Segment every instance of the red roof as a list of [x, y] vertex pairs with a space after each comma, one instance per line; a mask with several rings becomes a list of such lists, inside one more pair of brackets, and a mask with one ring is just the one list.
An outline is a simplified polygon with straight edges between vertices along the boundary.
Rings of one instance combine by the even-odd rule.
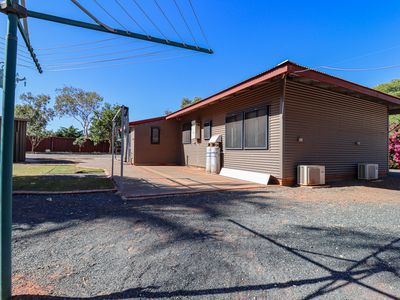
[[286, 61], [271, 69], [232, 86], [202, 100], [166, 116], [166, 120], [171, 119], [181, 116], [198, 109], [214, 103], [228, 96], [272, 78], [286, 74], [302, 77], [321, 82], [326, 83], [373, 97], [386, 102], [391, 105], [400, 105], [400, 98], [348, 81], [331, 75], [298, 65], [290, 61]]
[[131, 126], [147, 123], [152, 122], [161, 121], [166, 119], [166, 116], [164, 116], [160, 117], [152, 118], [140, 120], [129, 122], [130, 127]]

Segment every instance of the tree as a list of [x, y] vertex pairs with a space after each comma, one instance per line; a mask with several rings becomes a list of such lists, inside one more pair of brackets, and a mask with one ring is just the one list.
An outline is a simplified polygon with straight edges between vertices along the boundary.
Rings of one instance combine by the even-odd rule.
[[201, 100], [202, 100], [201, 97], [195, 96], [191, 101], [190, 99], [186, 97], [182, 98], [181, 104], [181, 108], [184, 108]]
[[[381, 84], [380, 84], [375, 87], [376, 90], [387, 93], [400, 98], [400, 79], [394, 79], [387, 83]], [[394, 128], [400, 125], [400, 116], [399, 114], [397, 115], [391, 115], [390, 118], [390, 128]]]
[[[114, 117], [117, 113], [120, 108], [120, 105], [112, 105], [108, 103], [105, 103], [101, 111], [96, 112], [91, 125], [90, 130], [90, 136], [92, 141], [96, 144], [104, 141], [108, 141], [110, 146], [109, 147], [109, 151], [111, 154], [112, 132], [112, 121]], [[117, 124], [121, 124], [121, 114], [118, 114], [116, 120]]]
[[50, 100], [50, 96], [41, 94], [42, 95], [35, 96], [30, 93], [25, 93], [20, 96], [20, 98], [23, 102], [23, 104], [17, 104], [16, 106], [15, 113], [16, 117], [24, 118], [28, 120], [27, 131], [27, 135], [31, 143], [31, 151], [33, 152], [39, 144], [44, 138], [49, 136], [50, 132], [46, 130], [47, 125], [53, 118], [55, 113], [53, 109], [48, 107]]
[[83, 132], [77, 128], [71, 125], [72, 126], [66, 127], [60, 127], [55, 133], [56, 136], [61, 137], [71, 138], [75, 138], [75, 139], [83, 135]]
[[65, 86], [64, 88], [55, 90], [58, 94], [56, 98], [55, 109], [59, 116], [68, 116], [72, 117], [76, 120], [82, 125], [83, 133], [84, 138], [87, 139], [89, 136], [89, 128], [95, 112], [99, 109], [103, 101], [103, 98], [95, 92], [87, 92], [83, 90], [78, 88], [70, 87]]
[[168, 115], [172, 113], [172, 111], [168, 109], [167, 109], [164, 111], [164, 115]]

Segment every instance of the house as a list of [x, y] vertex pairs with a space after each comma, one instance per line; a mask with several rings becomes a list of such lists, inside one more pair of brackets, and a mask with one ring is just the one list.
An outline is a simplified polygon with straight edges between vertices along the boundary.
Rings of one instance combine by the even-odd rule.
[[[131, 122], [132, 162], [137, 165], [152, 164], [172, 164], [205, 167], [208, 139], [213, 135], [221, 135], [221, 164], [225, 174], [230, 172], [236, 176], [250, 180], [270, 175], [276, 181], [283, 185], [293, 185], [296, 181], [296, 167], [300, 164], [311, 164], [324, 165], [326, 170], [326, 181], [355, 177], [358, 163], [366, 162], [379, 164], [379, 176], [385, 176], [388, 171], [388, 114], [400, 113], [400, 99], [395, 97], [352, 82], [301, 66], [290, 61], [286, 61], [273, 68], [219, 92], [201, 101], [160, 118]], [[191, 128], [192, 123], [200, 125], [200, 135], [192, 139]]]

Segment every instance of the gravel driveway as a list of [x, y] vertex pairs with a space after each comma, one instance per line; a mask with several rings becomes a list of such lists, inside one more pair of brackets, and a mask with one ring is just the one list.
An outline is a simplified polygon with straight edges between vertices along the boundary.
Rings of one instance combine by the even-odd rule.
[[265, 191], [217, 193], [186, 197], [123, 201], [116, 195], [109, 193], [102, 194], [59, 196], [15, 196], [14, 203], [13, 251], [14, 293], [17, 299], [30, 299], [34, 296], [44, 299], [127, 299], [133, 298], [214, 299], [310, 299], [314, 298], [343, 299], [398, 299], [400, 292], [400, 190], [360, 186], [354, 187], [342, 186], [327, 189], [269, 188]]

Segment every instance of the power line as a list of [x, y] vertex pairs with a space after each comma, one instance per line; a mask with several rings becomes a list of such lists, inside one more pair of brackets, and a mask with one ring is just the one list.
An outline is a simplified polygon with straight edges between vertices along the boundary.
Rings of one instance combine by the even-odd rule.
[[[151, 46], [139, 47], [141, 48], [136, 48], [120, 51], [104, 53], [97, 54], [93, 54], [75, 57], [76, 56], [64, 58], [63, 57], [59, 58], [56, 58], [50, 61], [58, 61], [60, 60], [65, 61], [69, 59], [82, 59], [89, 58], [115, 55], [119, 54], [128, 53], [135, 51], [147, 49], [157, 47], [154, 45], [149, 45]], [[48, 63], [49, 61], [49, 60], [47, 61]]]
[[154, 1], [156, 5], [167, 21], [174, 31], [178, 36], [181, 40], [184, 45], [184, 39], [182, 37], [176, 29], [175, 27], [162, 8], [159, 4], [157, 0], [154, 0]]
[[69, 51], [58, 52], [44, 53], [40, 53], [41, 56], [49, 56], [62, 54], [71, 53], [79, 53], [86, 52], [99, 49], [109, 48], [113, 47], [114, 48], [117, 46], [129, 45], [134, 44], [139, 42], [130, 40], [125, 42], [116, 44], [106, 45], [95, 47], [91, 47], [79, 49], [73, 49]]
[[147, 32], [136, 20], [119, 1], [120, 0], [115, 0], [115, 1], [125, 13], [143, 32], [148, 36], [150, 35]]
[[387, 69], [400, 68], [400, 65], [390, 65], [388, 66], [375, 67], [367, 68], [343, 68], [327, 66], [321, 66], [315, 68], [317, 69], [325, 69], [341, 71], [370, 71], [383, 70]]
[[117, 20], [119, 19], [116, 19], [113, 15], [109, 13], [107, 9], [96, 0], [93, 0], [103, 11], [117, 23], [123, 28], [127, 31], [129, 31], [122, 23]]
[[45, 69], [46, 71], [55, 72], [65, 71], [82, 70], [94, 69], [101, 68], [119, 66], [124, 65], [122, 66], [128, 65], [142, 63], [150, 62], [163, 61], [178, 58], [182, 58], [199, 55], [199, 53], [191, 53], [191, 54], [175, 56], [166, 57], [162, 58], [145, 60], [139, 61], [133, 61], [116, 64], [106, 65], [107, 66], [102, 65], [98, 65], [86, 67], [69, 68], [55, 69], [57, 68], [49, 69]]
[[87, 61], [70, 63], [55, 65], [47, 65], [50, 67], [76, 66], [83, 65], [100, 63], [116, 61], [124, 60], [128, 60], [132, 58], [147, 56], [151, 56], [156, 55], [160, 53], [170, 52], [174, 50], [159, 50], [161, 51], [157, 51], [148, 53], [144, 53], [136, 55], [129, 56], [116, 58], [100, 60], [91, 61]]
[[202, 26], [198, 16], [195, 10], [193, 5], [192, 0], [188, 0], [191, 8], [196, 19], [198, 25], [208, 47], [211, 48]]
[[53, 47], [47, 48], [37, 48], [36, 50], [44, 51], [60, 49], [76, 47], [78, 47], [90, 44], [95, 44], [102, 43], [108, 41], [119, 39], [122, 39], [119, 37], [112, 37], [114, 38], [110, 38], [98, 40], [87, 42], [78, 43], [72, 44], [66, 44], [58, 45]]
[[176, 1], [177, 0], [174, 0], [175, 5], [177, 8], [182, 19], [183, 19], [184, 23], [192, 38], [197, 47], [198, 47], [198, 44], [187, 22], [185, 17], [184, 17], [183, 13], [178, 4]]
[[168, 40], [168, 39], [160, 29], [150, 17], [146, 12], [136, 0], [132, 0], [143, 14], [150, 22], [156, 29], [160, 34], [161, 35], [164, 37], [167, 42]]

